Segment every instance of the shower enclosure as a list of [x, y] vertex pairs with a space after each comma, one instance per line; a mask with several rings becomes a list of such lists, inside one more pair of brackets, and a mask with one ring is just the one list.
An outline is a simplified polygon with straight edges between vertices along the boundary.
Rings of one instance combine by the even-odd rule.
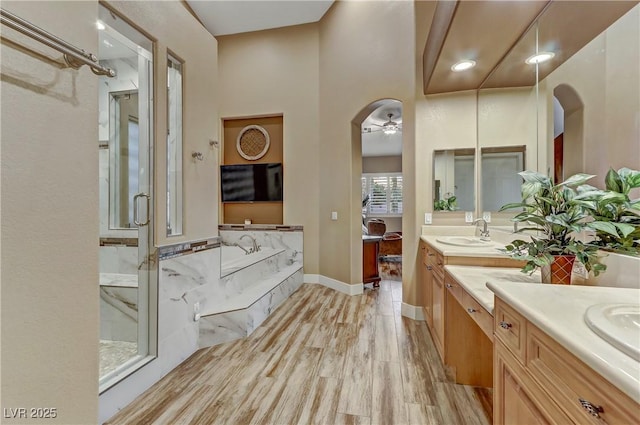
[[101, 64], [116, 71], [114, 79], [102, 75], [99, 82], [99, 120], [100, 264], [99, 271], [101, 324], [100, 329], [100, 391], [107, 389], [151, 359], [156, 351], [154, 302], [155, 284], [152, 232], [153, 205], [152, 200], [152, 81], [153, 47], [152, 42], [101, 4], [97, 25], [99, 37], [99, 56]]

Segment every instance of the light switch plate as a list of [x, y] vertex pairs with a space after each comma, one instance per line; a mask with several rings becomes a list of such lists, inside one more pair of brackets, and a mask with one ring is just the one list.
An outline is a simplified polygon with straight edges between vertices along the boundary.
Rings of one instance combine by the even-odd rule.
[[427, 225], [432, 224], [432, 213], [428, 212], [424, 214], [424, 224]]
[[488, 223], [492, 222], [491, 221], [491, 213], [489, 212], [483, 212], [482, 218]]
[[473, 221], [473, 212], [471, 211], [466, 211], [465, 214], [465, 222], [468, 223], [472, 223]]
[[332, 213], [331, 211], [331, 220], [337, 221], [336, 220], [338, 219], [338, 215], [337, 211], [333, 211]]

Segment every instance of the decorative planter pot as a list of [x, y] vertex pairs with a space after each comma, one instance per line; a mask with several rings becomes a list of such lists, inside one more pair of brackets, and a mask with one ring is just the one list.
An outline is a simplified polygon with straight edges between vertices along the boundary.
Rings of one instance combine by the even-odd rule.
[[571, 280], [573, 265], [576, 257], [572, 255], [562, 255], [560, 256], [554, 256], [554, 262], [550, 265], [541, 267], [541, 275], [543, 283], [559, 284], [563, 284], [567, 285], [571, 284]]

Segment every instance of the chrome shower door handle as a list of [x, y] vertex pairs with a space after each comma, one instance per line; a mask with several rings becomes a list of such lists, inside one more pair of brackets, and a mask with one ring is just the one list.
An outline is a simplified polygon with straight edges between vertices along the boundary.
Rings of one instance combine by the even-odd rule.
[[[150, 208], [150, 195], [146, 193], [139, 193], [134, 196], [133, 201], [133, 207], [134, 223], [138, 226], [147, 226], [150, 222], [149, 212]], [[140, 222], [138, 215], [139, 214], [138, 209], [138, 200], [141, 196], [146, 198], [146, 211], [147, 217], [144, 222]]]

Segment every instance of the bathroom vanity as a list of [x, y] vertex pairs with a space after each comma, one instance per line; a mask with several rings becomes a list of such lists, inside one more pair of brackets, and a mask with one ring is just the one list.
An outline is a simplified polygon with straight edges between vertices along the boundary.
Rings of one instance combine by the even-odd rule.
[[640, 362], [622, 352], [591, 331], [584, 321], [585, 311], [592, 305], [637, 302], [640, 296], [638, 289], [549, 285], [522, 285], [511, 283], [488, 283], [488, 287], [496, 294], [494, 331], [495, 339], [494, 364], [494, 425], [521, 423], [534, 424], [557, 423], [601, 424], [638, 424], [640, 408]]
[[[445, 270], [452, 265], [492, 267], [513, 267], [514, 275], [518, 272], [523, 263], [508, 257], [496, 249], [503, 245], [493, 242], [475, 247], [461, 246], [467, 242], [472, 243], [478, 239], [470, 236], [460, 236], [455, 245], [440, 242], [444, 237], [424, 235], [421, 238], [422, 274], [421, 297], [424, 316], [438, 351], [444, 363], [456, 370], [456, 382], [470, 385], [491, 386], [491, 352], [492, 346], [490, 334], [487, 330], [490, 315], [486, 308], [481, 307], [477, 300], [465, 290], [455, 276]], [[478, 345], [470, 351], [469, 339]], [[482, 369], [488, 369], [488, 372], [478, 373]]]

